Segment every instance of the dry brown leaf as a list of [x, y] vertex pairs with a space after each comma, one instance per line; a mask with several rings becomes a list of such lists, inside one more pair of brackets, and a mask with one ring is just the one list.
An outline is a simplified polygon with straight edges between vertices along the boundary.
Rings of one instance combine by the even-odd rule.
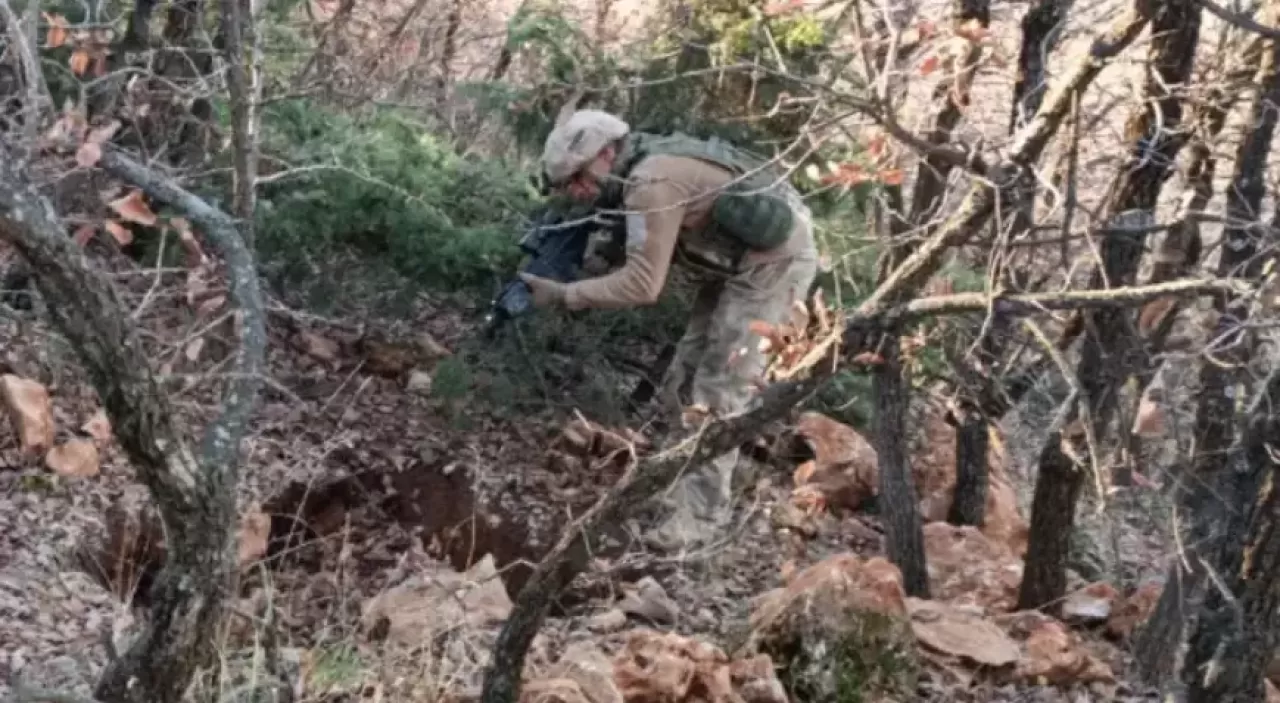
[[797, 466], [793, 473], [793, 482], [796, 487], [809, 482], [818, 468], [816, 462], [812, 460], [808, 460]]
[[925, 58], [920, 67], [920, 75], [927, 76], [933, 73], [939, 68], [941, 61], [939, 57], [935, 54]]
[[887, 169], [880, 172], [878, 176], [882, 183], [893, 186], [902, 185], [905, 175], [903, 169]]
[[253, 504], [241, 518], [238, 530], [238, 564], [242, 567], [265, 556], [267, 552], [271, 520], [258, 504]]
[[113, 120], [109, 123], [95, 128], [91, 130], [86, 138], [86, 143], [90, 143], [98, 145], [105, 144], [110, 138], [116, 134], [121, 127], [121, 122], [118, 120]]
[[104, 409], [99, 409], [81, 426], [81, 430], [99, 442], [106, 442], [110, 440], [112, 436], [112, 431], [111, 424]]
[[157, 216], [146, 203], [141, 189], [130, 189], [126, 195], [108, 203], [110, 208], [125, 220], [146, 226], [153, 226], [157, 221]]
[[1140, 400], [1139, 405], [1131, 431], [1132, 434], [1142, 437], [1159, 436], [1164, 430], [1164, 414], [1160, 406], [1155, 403], [1148, 394], [1144, 394]]
[[80, 76], [84, 74], [89, 67], [91, 57], [89, 53], [83, 49], [75, 49], [71, 55], [69, 61], [69, 68], [75, 75]]
[[102, 151], [100, 145], [92, 142], [87, 142], [78, 147], [75, 157], [77, 165], [83, 168], [90, 168], [96, 165], [102, 157]]
[[55, 427], [50, 396], [45, 386], [37, 381], [22, 378], [15, 375], [7, 374], [0, 378], [0, 396], [6, 405], [23, 451], [32, 454], [43, 452], [53, 445], [55, 438]]
[[203, 299], [197, 306], [197, 313], [202, 317], [210, 317], [226, 303], [227, 296], [223, 295], [216, 295]]
[[857, 354], [853, 358], [851, 363], [863, 365], [880, 365], [884, 363], [883, 357], [877, 353], [868, 351]]
[[76, 229], [73, 235], [73, 240], [81, 247], [86, 246], [96, 233], [97, 229], [95, 225], [91, 224], [83, 224]]
[[108, 220], [104, 222], [104, 227], [113, 237], [118, 244], [122, 246], [126, 246], [132, 242], [134, 238], [131, 230], [115, 220]]
[[46, 42], [47, 48], [58, 48], [65, 44], [69, 34], [67, 24], [67, 20], [61, 14], [51, 14], [46, 12], [42, 12], [43, 17], [49, 25], [46, 36]]
[[88, 477], [97, 475], [100, 470], [99, 452], [96, 445], [92, 440], [78, 439], [72, 439], [58, 446], [53, 447], [46, 453], [45, 462], [48, 468], [59, 475], [71, 477]]

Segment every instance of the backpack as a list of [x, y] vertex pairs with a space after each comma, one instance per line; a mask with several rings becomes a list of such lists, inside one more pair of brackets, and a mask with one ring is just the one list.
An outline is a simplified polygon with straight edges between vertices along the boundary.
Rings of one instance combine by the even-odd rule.
[[[624, 180], [641, 160], [654, 155], [672, 155], [698, 159], [724, 168], [739, 177], [715, 198], [711, 211], [711, 220], [719, 229], [747, 247], [757, 250], [770, 250], [787, 242], [793, 228], [794, 214], [788, 195], [794, 192], [784, 176], [760, 157], [717, 137], [703, 140], [679, 132], [667, 135], [636, 133], [628, 136], [616, 161], [614, 174]], [[621, 186], [611, 199], [621, 200]]]

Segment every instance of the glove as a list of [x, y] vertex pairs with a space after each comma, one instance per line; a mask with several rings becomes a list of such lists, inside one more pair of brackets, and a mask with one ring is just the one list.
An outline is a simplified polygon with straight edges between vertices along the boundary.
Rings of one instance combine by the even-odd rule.
[[526, 273], [519, 273], [520, 278], [531, 288], [534, 305], [538, 308], [564, 304], [566, 289], [566, 285], [560, 282]]

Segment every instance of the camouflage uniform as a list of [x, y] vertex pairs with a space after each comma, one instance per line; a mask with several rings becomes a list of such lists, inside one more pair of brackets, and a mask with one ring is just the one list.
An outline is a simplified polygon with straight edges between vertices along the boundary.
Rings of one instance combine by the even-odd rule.
[[[765, 366], [759, 337], [748, 330], [751, 321], [785, 322], [795, 301], [806, 299], [818, 266], [811, 214], [798, 193], [784, 179], [768, 178], [768, 172], [755, 173], [734, 146], [675, 136], [630, 135], [628, 125], [609, 114], [584, 109], [561, 123], [547, 140], [543, 168], [553, 181], [571, 178], [583, 169], [601, 169], [598, 153], [611, 154], [610, 174], [617, 177], [604, 185], [597, 206], [627, 212], [627, 262], [615, 272], [565, 285], [529, 278], [537, 294], [573, 309], [627, 307], [654, 303], [662, 290], [672, 261], [691, 267], [707, 280], [696, 297], [691, 317], [660, 394], [669, 413], [676, 417], [684, 406], [679, 390], [688, 384], [692, 403], [704, 405], [719, 417], [747, 411]], [[739, 452], [735, 449], [704, 467], [695, 467], [675, 483], [669, 501], [675, 512], [650, 540], [666, 548], [707, 536], [706, 522], [721, 522], [729, 513], [733, 475]]]

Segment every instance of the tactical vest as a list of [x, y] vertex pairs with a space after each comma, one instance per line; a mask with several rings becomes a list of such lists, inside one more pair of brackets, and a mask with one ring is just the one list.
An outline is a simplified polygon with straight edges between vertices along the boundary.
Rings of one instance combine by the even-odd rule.
[[716, 137], [704, 140], [680, 133], [665, 135], [635, 133], [626, 138], [612, 173], [618, 179], [606, 184], [604, 207], [620, 208], [626, 178], [643, 159], [658, 155], [671, 155], [698, 159], [728, 170], [736, 179], [716, 196], [710, 212], [713, 239], [718, 239], [727, 261], [710, 261], [699, 255], [700, 263], [724, 272], [734, 270], [747, 249], [770, 250], [784, 244], [791, 234], [795, 217], [789, 197], [792, 185], [763, 159]]

